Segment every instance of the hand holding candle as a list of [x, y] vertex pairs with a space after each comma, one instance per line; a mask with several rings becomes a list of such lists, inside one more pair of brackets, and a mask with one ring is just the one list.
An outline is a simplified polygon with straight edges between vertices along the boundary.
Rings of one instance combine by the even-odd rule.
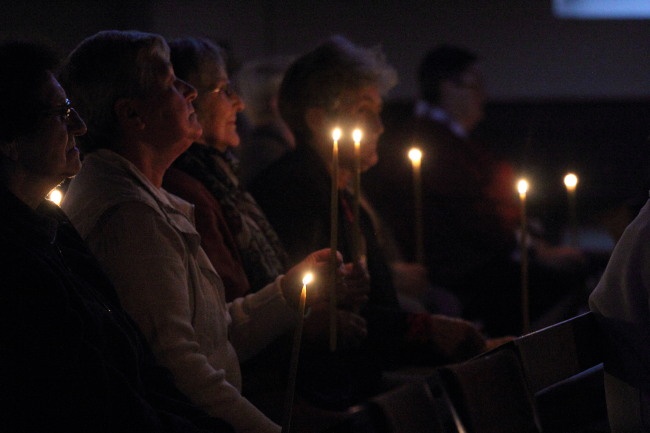
[[524, 179], [520, 179], [517, 185], [517, 188], [519, 193], [521, 205], [521, 233], [520, 237], [521, 251], [521, 298], [522, 320], [522, 331], [524, 334], [528, 332], [530, 327], [529, 310], [528, 274], [528, 255], [527, 246], [528, 242], [527, 235], [526, 206], [526, 196], [529, 186], [528, 182]]
[[422, 153], [419, 148], [414, 147], [409, 150], [408, 156], [412, 163], [413, 171], [414, 204], [415, 212], [415, 233], [416, 259], [417, 263], [422, 264], [424, 263], [423, 232], [422, 209], [421, 175], [421, 163]]

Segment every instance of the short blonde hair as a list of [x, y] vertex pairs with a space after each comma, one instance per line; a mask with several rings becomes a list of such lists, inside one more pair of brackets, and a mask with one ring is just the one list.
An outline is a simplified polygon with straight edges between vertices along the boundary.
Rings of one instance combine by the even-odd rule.
[[111, 30], [100, 32], [82, 41], [67, 58], [60, 74], [60, 80], [74, 104], [76, 109], [87, 124], [88, 133], [78, 139], [83, 151], [87, 153], [100, 148], [111, 148], [121, 134], [114, 110], [115, 103], [121, 98], [144, 97], [151, 94], [161, 72], [161, 64], [151, 60], [155, 58], [161, 59], [169, 65], [169, 49], [163, 37], [159, 35], [134, 31], [124, 31]]

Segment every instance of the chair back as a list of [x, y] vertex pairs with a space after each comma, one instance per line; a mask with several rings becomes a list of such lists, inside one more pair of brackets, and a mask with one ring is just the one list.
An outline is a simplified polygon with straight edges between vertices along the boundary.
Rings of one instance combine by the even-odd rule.
[[518, 352], [526, 379], [530, 390], [534, 394], [548, 387], [585, 371], [602, 363], [602, 352], [601, 348], [602, 340], [598, 326], [592, 313], [588, 312], [567, 320], [520, 337], [514, 342]]
[[550, 433], [556, 432], [567, 433], [589, 431], [609, 431], [603, 367], [602, 334], [593, 313], [588, 312], [517, 338], [514, 343], [530, 393], [533, 395], [539, 422], [543, 430]]
[[423, 380], [407, 383], [387, 392], [372, 398], [369, 403], [377, 408], [383, 419], [383, 432], [388, 433], [457, 433], [451, 417], [448, 402], [442, 398], [433, 395], [428, 383]]
[[472, 433], [537, 433], [541, 431], [537, 418], [533, 400], [526, 383], [516, 354], [508, 344], [500, 349], [462, 363], [440, 367], [439, 373], [451, 400], [467, 432]]

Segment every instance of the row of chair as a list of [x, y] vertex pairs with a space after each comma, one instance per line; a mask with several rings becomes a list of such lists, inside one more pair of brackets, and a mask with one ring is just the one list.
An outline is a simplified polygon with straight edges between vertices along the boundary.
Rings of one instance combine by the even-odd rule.
[[441, 367], [424, 377], [405, 383], [350, 410], [344, 419], [324, 430], [323, 433], [471, 433], [608, 432], [599, 331], [592, 313], [586, 313], [568, 320], [518, 338], [493, 350], [465, 362]]

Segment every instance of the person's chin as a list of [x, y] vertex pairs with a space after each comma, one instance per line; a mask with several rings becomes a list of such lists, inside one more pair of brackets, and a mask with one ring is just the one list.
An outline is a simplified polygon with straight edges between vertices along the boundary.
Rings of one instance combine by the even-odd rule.
[[80, 153], [79, 149], [75, 146], [66, 152], [66, 155], [65, 155], [68, 167], [69, 166], [77, 166], [77, 164], [80, 168], [81, 162], [80, 157]]
[[202, 127], [198, 126], [198, 128], [193, 128], [189, 135], [189, 139], [190, 138], [192, 142], [194, 142], [198, 141], [200, 137], [201, 137], [203, 132]]
[[361, 170], [365, 172], [377, 164], [378, 160], [378, 157], [379, 156], [375, 155], [371, 158], [369, 158], [363, 161], [361, 168]]
[[63, 174], [64, 179], [73, 177], [78, 174], [81, 168], [81, 163], [80, 159], [77, 158], [77, 160], [72, 162], [68, 164], [64, 173]]
[[228, 146], [233, 148], [239, 146], [241, 141], [239, 135], [237, 134], [233, 135], [235, 136], [230, 137], [230, 138], [228, 141]]

